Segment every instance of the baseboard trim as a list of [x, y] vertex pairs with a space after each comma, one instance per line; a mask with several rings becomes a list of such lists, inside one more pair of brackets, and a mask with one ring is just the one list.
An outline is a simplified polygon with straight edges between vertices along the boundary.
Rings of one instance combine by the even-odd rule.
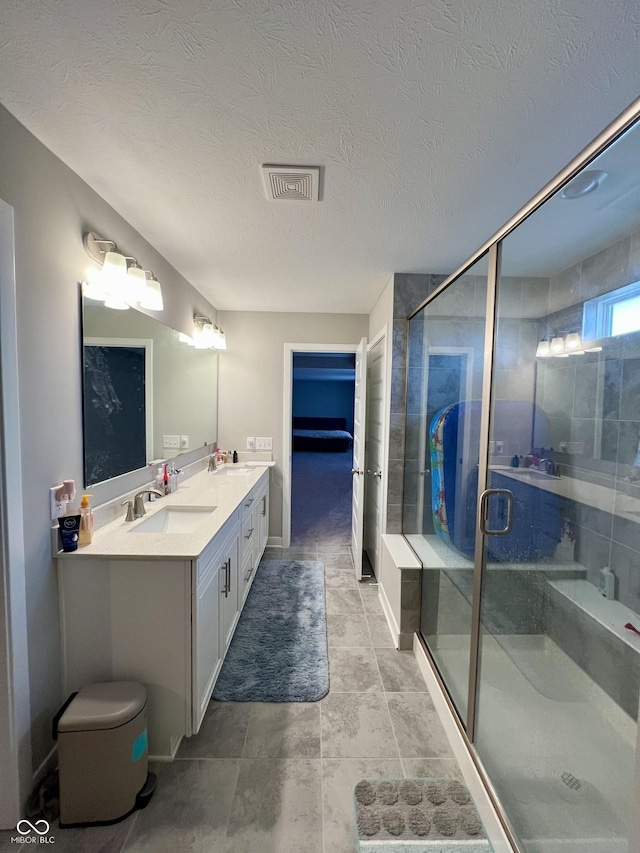
[[267, 547], [276, 548], [283, 548], [283, 537], [276, 537], [268, 536]]
[[382, 585], [378, 584], [379, 599], [393, 640], [397, 650], [401, 647], [400, 634], [400, 629], [395, 620], [391, 606], [388, 601], [386, 594]]
[[32, 776], [32, 790], [40, 783], [49, 772], [55, 768], [57, 761], [57, 755], [58, 745], [55, 743], [48, 754], [35, 771]]
[[414, 635], [413, 651], [450, 745], [482, 820], [489, 839], [493, 847], [494, 853], [518, 853], [518, 848], [512, 845], [499, 817], [483, 780], [469, 751], [467, 745], [449, 706], [448, 702], [428, 656], [419, 637]]

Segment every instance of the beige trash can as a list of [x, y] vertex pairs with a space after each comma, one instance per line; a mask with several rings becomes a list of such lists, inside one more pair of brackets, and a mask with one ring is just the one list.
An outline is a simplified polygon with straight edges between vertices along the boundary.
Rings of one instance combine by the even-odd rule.
[[88, 685], [69, 698], [54, 719], [54, 738], [58, 739], [60, 796], [60, 826], [68, 826], [117, 822], [148, 803], [155, 783], [155, 774], [148, 774], [146, 691], [143, 685], [135, 682], [107, 682]]

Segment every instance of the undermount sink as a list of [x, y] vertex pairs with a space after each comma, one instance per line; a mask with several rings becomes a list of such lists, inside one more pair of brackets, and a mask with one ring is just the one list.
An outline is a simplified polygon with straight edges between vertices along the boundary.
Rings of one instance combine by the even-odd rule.
[[210, 517], [217, 507], [176, 506], [166, 507], [151, 515], [130, 530], [130, 532], [141, 533], [155, 533], [184, 534], [191, 533]]
[[235, 476], [248, 476], [253, 473], [254, 469], [242, 467], [238, 466], [239, 467], [233, 466], [235, 467], [227, 467], [221, 468], [216, 471], [216, 475]]

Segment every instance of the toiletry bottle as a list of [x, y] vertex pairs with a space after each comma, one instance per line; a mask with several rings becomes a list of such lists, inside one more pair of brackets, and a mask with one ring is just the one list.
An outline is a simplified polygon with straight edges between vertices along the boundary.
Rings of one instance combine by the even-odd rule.
[[599, 587], [601, 595], [608, 599], [615, 599], [615, 576], [609, 567], [605, 567], [600, 570], [599, 577]]
[[76, 514], [62, 516], [59, 521], [59, 534], [61, 547], [64, 552], [71, 552], [77, 550], [78, 546], [80, 522], [81, 516]]
[[234, 450], [233, 453], [233, 462], [234, 464], [238, 463], [238, 455], [237, 451]]
[[170, 492], [169, 480], [168, 475], [167, 465], [165, 462], [163, 470], [163, 486], [162, 490], [165, 495], [169, 494]]
[[93, 513], [89, 502], [90, 494], [83, 494], [80, 506], [80, 524], [78, 545], [81, 547], [91, 544], [93, 532]]
[[511, 466], [515, 468], [519, 467], [519, 458], [517, 454], [515, 454], [512, 458], [511, 462]]

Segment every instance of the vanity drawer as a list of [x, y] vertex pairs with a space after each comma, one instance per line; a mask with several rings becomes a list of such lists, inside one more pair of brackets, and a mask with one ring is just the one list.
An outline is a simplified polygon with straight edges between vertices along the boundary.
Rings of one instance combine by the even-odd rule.
[[255, 537], [257, 536], [257, 531], [255, 530], [254, 519], [255, 514], [251, 511], [244, 516], [241, 531], [241, 559], [243, 563], [247, 554], [253, 550]]
[[228, 546], [229, 541], [238, 535], [238, 530], [239, 512], [236, 511], [215, 536], [199, 557], [197, 561], [196, 584], [196, 589], [206, 577], [215, 567], [218, 562], [222, 563], [225, 560], [224, 553]]
[[247, 594], [252, 581], [255, 570], [255, 560], [253, 550], [249, 550], [246, 555], [243, 561], [238, 584], [239, 605], [242, 606]]
[[246, 496], [243, 501], [241, 507], [242, 520], [243, 526], [246, 519], [252, 512], [253, 507], [255, 503], [255, 489], [252, 489]]

